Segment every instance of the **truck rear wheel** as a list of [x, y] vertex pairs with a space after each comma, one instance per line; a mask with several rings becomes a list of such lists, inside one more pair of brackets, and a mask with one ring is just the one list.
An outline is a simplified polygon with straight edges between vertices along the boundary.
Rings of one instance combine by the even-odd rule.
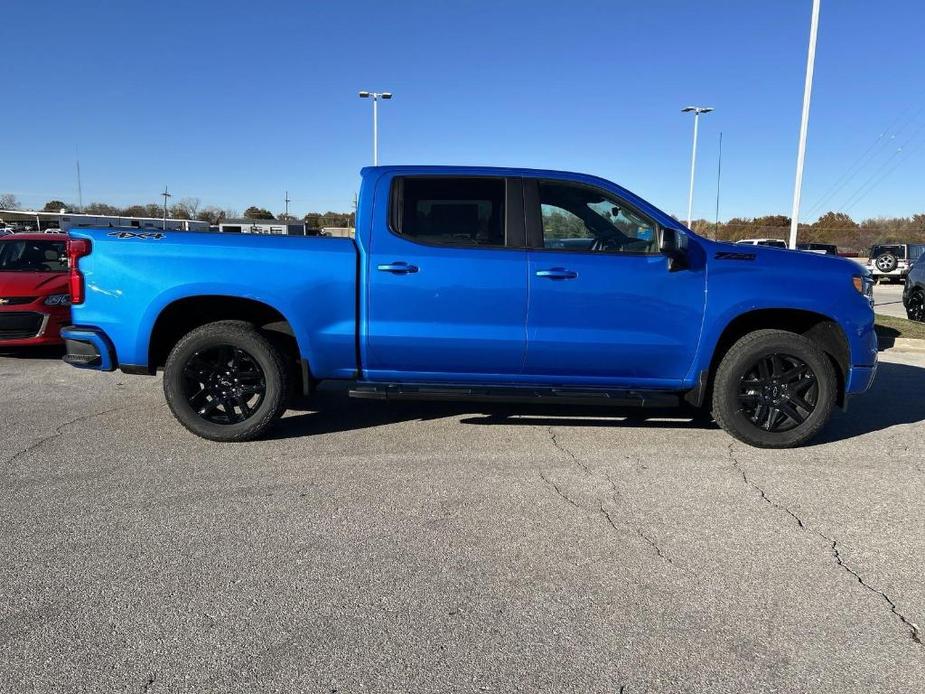
[[287, 368], [279, 350], [250, 324], [238, 321], [221, 321], [202, 326], [185, 335], [175, 346], [168, 357], [164, 374], [164, 390], [169, 407], [179, 422], [192, 433], [207, 439], [226, 442], [251, 440], [266, 432], [285, 410], [288, 390]]
[[747, 334], [731, 347], [720, 363], [714, 383], [712, 409], [717, 423], [734, 437], [750, 445], [763, 448], [785, 448], [799, 446], [814, 437], [829, 420], [837, 394], [836, 373], [828, 357], [804, 336], [784, 331], [765, 329]]

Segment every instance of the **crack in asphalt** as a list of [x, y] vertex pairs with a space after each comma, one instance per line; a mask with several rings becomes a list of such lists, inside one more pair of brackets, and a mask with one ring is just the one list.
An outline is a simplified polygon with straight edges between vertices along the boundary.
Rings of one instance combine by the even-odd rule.
[[61, 435], [65, 427], [113, 412], [122, 408], [114, 407], [103, 411], [83, 415], [76, 417], [57, 426], [53, 432], [42, 437], [36, 440], [24, 448], [15, 453], [9, 458], [3, 461], [2, 465], [10, 465], [23, 456], [36, 449], [45, 443]]
[[552, 443], [555, 448], [566, 455], [569, 459], [581, 468], [588, 476], [593, 475], [589, 467], [579, 459], [577, 455], [567, 447], [559, 442], [557, 435], [554, 431], [552, 426], [547, 426], [547, 432]]
[[542, 470], [539, 470], [539, 475], [543, 482], [554, 490], [556, 494], [574, 507], [584, 511], [584, 508], [562, 492], [561, 488], [553, 481], [546, 477]]
[[923, 646], [922, 633], [918, 625], [907, 618], [904, 614], [900, 612], [896, 603], [884, 592], [868, 584], [858, 572], [845, 563], [838, 548], [837, 541], [817, 531], [815, 533], [830, 543], [832, 553], [836, 563], [855, 578], [857, 582], [869, 591], [883, 598], [889, 605], [892, 613], [897, 616], [900, 620], [909, 630], [911, 639], [916, 643]]
[[837, 540], [828, 536], [816, 529], [810, 529], [799, 516], [786, 506], [775, 501], [768, 496], [765, 490], [749, 478], [733, 453], [733, 443], [730, 443], [728, 449], [729, 457], [732, 461], [732, 467], [738, 471], [747, 485], [759, 493], [762, 500], [775, 508], [785, 512], [795, 521], [801, 530], [815, 534], [829, 544], [831, 553], [837, 565], [846, 571], [862, 586], [869, 591], [881, 597], [889, 606], [891, 611], [901, 622], [908, 629], [910, 637], [916, 644], [925, 646], [921, 629], [901, 612], [893, 599], [885, 592], [867, 583], [859, 573], [845, 562], [838, 547]]
[[[644, 532], [641, 527], [635, 525], [628, 520], [621, 518], [621, 523], [627, 527], [653, 549], [658, 557], [675, 566], [674, 562], [662, 549], [653, 538]], [[587, 465], [580, 460], [570, 449], [560, 442], [551, 425], [547, 430], [550, 440], [557, 449], [563, 453], [589, 476], [595, 476]], [[541, 469], [537, 470], [542, 481], [553, 490], [560, 497], [572, 506], [587, 513], [593, 513], [593, 511], [580, 504], [566, 494], [559, 485], [546, 476]], [[615, 531], [620, 532], [613, 517], [604, 505], [603, 499], [598, 499], [599, 508], [598, 512]], [[611, 495], [615, 502], [620, 493], [610, 474], [605, 472], [604, 476], [607, 480], [611, 489]]]
[[[622, 523], [631, 530], [648, 544], [655, 552], [657, 556], [673, 566], [675, 565], [673, 560], [669, 556], [665, 554], [656, 541], [643, 532], [642, 529], [625, 520]], [[600, 512], [606, 519], [608, 523], [615, 531], [619, 531], [610, 513], [600, 501]]]

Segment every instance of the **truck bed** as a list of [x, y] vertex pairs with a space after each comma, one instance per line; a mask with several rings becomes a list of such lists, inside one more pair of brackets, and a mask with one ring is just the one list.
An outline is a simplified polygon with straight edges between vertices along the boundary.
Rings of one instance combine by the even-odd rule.
[[103, 330], [119, 348], [115, 357], [118, 364], [143, 368], [148, 365], [151, 331], [159, 317], [171, 304], [193, 297], [237, 297], [274, 307], [289, 322], [303, 356], [307, 358], [317, 378], [351, 378], [356, 372], [357, 247], [351, 238], [301, 237], [105, 228], [71, 229], [71, 237], [90, 239], [93, 251], [79, 262], [85, 281], [87, 302], [73, 307], [72, 316], [75, 325], [92, 325]]

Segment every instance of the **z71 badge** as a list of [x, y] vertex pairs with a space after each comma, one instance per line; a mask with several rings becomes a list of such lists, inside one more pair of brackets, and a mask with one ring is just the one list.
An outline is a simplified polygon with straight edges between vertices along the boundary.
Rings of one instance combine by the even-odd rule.
[[128, 239], [132, 238], [160, 240], [161, 239], [166, 238], [166, 234], [159, 232], [140, 232], [118, 231], [114, 231], [107, 234], [108, 236], [120, 239]]

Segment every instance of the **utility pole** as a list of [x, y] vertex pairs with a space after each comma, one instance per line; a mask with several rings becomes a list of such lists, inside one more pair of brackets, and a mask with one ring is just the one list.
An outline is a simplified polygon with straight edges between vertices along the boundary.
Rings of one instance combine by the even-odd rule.
[[389, 100], [393, 96], [391, 92], [375, 92], [361, 91], [357, 94], [362, 98], [371, 98], [373, 105], [373, 165], [378, 166], [378, 99]]
[[699, 116], [703, 113], [708, 113], [715, 110], [711, 107], [689, 106], [682, 109], [682, 112], [694, 112], [693, 142], [692, 146], [691, 169], [687, 218], [687, 225], [689, 229], [692, 222], [692, 213], [693, 195], [695, 175], [697, 145]]
[[291, 200], [288, 195], [288, 191], [286, 191], [285, 194], [285, 216], [288, 220], [289, 214], [289, 204]]
[[800, 202], [808, 125], [813, 79], [814, 65], [820, 7], [820, 0], [813, 0], [808, 52], [798, 150], [789, 240], [789, 247], [795, 250], [797, 241]]
[[168, 192], [168, 188], [169, 187], [165, 186], [165, 191], [161, 194], [164, 198], [163, 226], [162, 224], [163, 230], [166, 230], [167, 216], [168, 198], [173, 196]]
[[78, 196], [78, 208], [82, 211], [83, 206], [82, 203], [82, 193], [81, 176], [79, 158], [79, 150], [75, 145], [76, 165], [77, 174]]

